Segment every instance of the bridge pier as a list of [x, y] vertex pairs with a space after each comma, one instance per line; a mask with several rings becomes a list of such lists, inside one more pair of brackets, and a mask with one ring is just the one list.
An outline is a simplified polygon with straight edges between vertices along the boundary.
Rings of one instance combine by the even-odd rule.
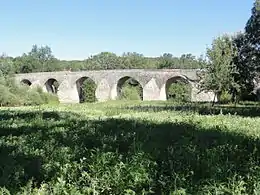
[[110, 99], [110, 86], [106, 79], [102, 79], [98, 84], [95, 92], [95, 97], [96, 95], [97, 100], [102, 102]]
[[154, 78], [152, 78], [143, 88], [143, 99], [144, 101], [148, 101], [155, 100], [153, 101], [160, 100], [166, 100], [166, 95], [165, 90], [160, 90], [159, 86], [157, 84]]
[[208, 92], [200, 91], [198, 87], [195, 83], [192, 84], [191, 97], [191, 101], [194, 102], [210, 102], [214, 100], [214, 93], [212, 92]]
[[76, 83], [72, 85], [70, 84], [68, 80], [64, 80], [60, 85], [58, 89], [57, 93], [60, 103], [79, 103], [80, 100], [79, 99], [78, 91]]

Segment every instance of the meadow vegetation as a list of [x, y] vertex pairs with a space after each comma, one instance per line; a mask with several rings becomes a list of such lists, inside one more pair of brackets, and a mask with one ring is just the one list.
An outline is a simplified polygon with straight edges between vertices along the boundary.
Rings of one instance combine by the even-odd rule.
[[43, 92], [42, 88], [38, 87], [34, 88], [30, 88], [29, 86], [15, 82], [15, 81], [12, 77], [8, 76], [0, 75], [0, 106], [14, 106], [35, 105], [48, 104], [46, 103], [52, 104], [59, 103], [58, 97], [50, 93], [47, 93]]
[[[259, 108], [256, 104], [246, 105], [238, 105], [229, 113], [227, 107], [223, 105], [212, 107], [207, 104], [197, 104], [185, 103], [181, 106], [170, 102], [113, 101], [113, 102], [71, 105], [48, 106], [50, 105], [9, 108], [1, 108], [0, 113], [0, 185], [2, 194], [234, 194], [260, 194], [260, 152], [259, 131], [260, 125]], [[255, 117], [247, 117], [253, 113], [255, 113]], [[244, 108], [249, 109], [248, 112], [243, 112]]]

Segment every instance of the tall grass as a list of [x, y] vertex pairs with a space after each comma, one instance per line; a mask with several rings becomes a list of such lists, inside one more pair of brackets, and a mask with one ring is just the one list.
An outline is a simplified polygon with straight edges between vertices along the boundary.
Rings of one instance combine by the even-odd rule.
[[[225, 115], [213, 113], [209, 115], [199, 114], [200, 109], [180, 110], [171, 110], [170, 103], [127, 102], [117, 103], [107, 103], [51, 106], [47, 105], [34, 107], [0, 108], [0, 177], [0, 185], [3, 193], [18, 194], [175, 194], [231, 194], [256, 195], [260, 193], [260, 121], [259, 114], [251, 118], [243, 112], [238, 112], [234, 115], [230, 114]], [[252, 105], [244, 105], [240, 108], [255, 109]], [[149, 110], [145, 110], [148, 105]], [[157, 105], [161, 109], [156, 109]]]

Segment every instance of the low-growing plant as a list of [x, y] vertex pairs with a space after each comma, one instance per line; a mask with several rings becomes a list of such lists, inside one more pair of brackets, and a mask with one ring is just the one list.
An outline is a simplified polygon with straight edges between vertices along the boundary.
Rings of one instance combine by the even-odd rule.
[[[207, 109], [217, 109], [218, 104], [213, 108], [204, 104], [194, 104], [188, 103], [181, 105], [169, 102], [132, 102], [113, 101], [104, 103], [76, 105], [43, 106], [15, 108], [1, 108], [0, 119], [0, 143], [0, 193], [13, 194], [99, 194], [171, 194], [175, 195], [198, 194], [229, 194], [258, 195], [260, 187], [260, 166], [259, 117], [250, 118], [241, 116], [249, 116], [254, 112], [252, 104], [234, 108], [221, 106], [222, 112], [211, 110], [211, 115], [203, 116], [209, 112]], [[234, 113], [237, 108], [237, 114], [228, 114], [228, 109]], [[245, 112], [240, 110], [250, 109]]]
[[171, 101], [182, 102], [187, 102], [191, 101], [191, 87], [190, 85], [180, 81], [173, 83], [169, 86], [168, 92], [167, 90], [167, 99]]
[[222, 93], [221, 94], [219, 98], [219, 102], [223, 104], [231, 103], [232, 99], [232, 95], [227, 91], [225, 91]]
[[0, 80], [0, 106], [9, 106], [38, 105], [50, 103], [58, 103], [58, 97], [52, 94], [43, 92], [43, 90], [38, 87], [36, 88], [30, 88], [30, 87], [23, 84], [20, 84], [15, 81], [12, 77], [6, 76], [2, 76]]
[[141, 100], [140, 94], [140, 90], [136, 87], [128, 85], [127, 86], [123, 86], [122, 89], [119, 99], [124, 100]]

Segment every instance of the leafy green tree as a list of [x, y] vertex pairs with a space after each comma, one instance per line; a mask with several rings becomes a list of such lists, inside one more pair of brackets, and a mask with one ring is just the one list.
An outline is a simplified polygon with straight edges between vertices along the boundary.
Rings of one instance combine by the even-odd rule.
[[50, 47], [49, 46], [39, 47], [37, 45], [33, 45], [33, 46], [30, 52], [14, 59], [14, 61], [17, 71], [23, 73], [35, 72], [52, 71], [56, 71], [61, 69], [58, 65], [58, 61], [54, 56]]
[[121, 58], [121, 64], [120, 68], [125, 69], [134, 69], [138, 68], [142, 69], [149, 68], [150, 66], [147, 59], [141, 54], [134, 52], [128, 52], [123, 54]]
[[16, 73], [25, 73], [36, 72], [37, 68], [37, 65], [35, 61], [26, 54], [22, 54], [24, 55], [14, 58], [14, 60], [13, 61], [16, 68]]
[[166, 68], [170, 68], [174, 67], [175, 64], [174, 63], [173, 55], [169, 53], [165, 53], [160, 57], [159, 64], [159, 68], [163, 68], [162, 69]]
[[241, 88], [241, 95], [243, 99], [249, 99], [248, 95], [253, 91], [254, 85], [254, 80], [257, 76], [257, 75], [260, 70], [260, 13], [260, 0], [256, 0], [252, 9], [252, 14], [246, 24], [245, 31], [246, 32], [238, 34], [238, 35], [234, 41], [234, 43], [238, 50], [238, 54], [235, 58], [234, 61], [236, 65], [239, 74], [236, 77], [236, 81], [240, 84]]
[[11, 58], [4, 54], [3, 53], [0, 57], [0, 71], [3, 75], [7, 75], [10, 74], [15, 73], [15, 68], [13, 63], [12, 58]]
[[[202, 90], [210, 91], [214, 92], [218, 99], [221, 97], [221, 94], [234, 88], [237, 90], [239, 90], [237, 83], [234, 80], [233, 76], [236, 72], [235, 65], [234, 67], [233, 59], [236, 54], [236, 49], [233, 44], [233, 37], [228, 35], [223, 35], [213, 40], [212, 47], [207, 49], [207, 57], [209, 61], [205, 74], [200, 84]], [[214, 97], [213, 106], [215, 101]]]
[[99, 70], [103, 69], [105, 70], [110, 69], [114, 69], [120, 66], [120, 62], [119, 59], [116, 54], [109, 52], [102, 52], [96, 55], [92, 56], [85, 61], [85, 69], [92, 70]]
[[200, 56], [197, 60], [196, 57], [194, 55], [190, 54], [182, 54], [180, 58], [176, 57], [169, 53], [165, 53], [159, 58], [158, 67], [160, 69], [182, 69], [191, 69], [202, 68], [206, 66], [206, 65], [205, 61], [202, 60]]

